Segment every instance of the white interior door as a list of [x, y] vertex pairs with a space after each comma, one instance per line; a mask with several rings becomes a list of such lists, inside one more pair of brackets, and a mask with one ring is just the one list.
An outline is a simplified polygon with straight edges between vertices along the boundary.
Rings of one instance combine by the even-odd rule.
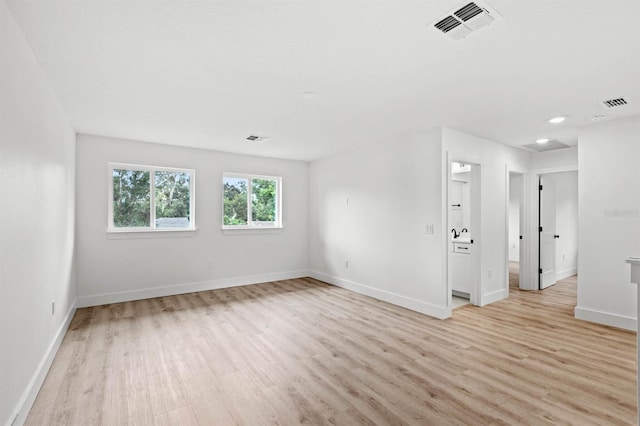
[[469, 183], [469, 205], [470, 203], [469, 216], [470, 225], [469, 229], [471, 244], [470, 254], [471, 272], [471, 284], [472, 290], [470, 296], [470, 300], [472, 304], [482, 306], [481, 262], [481, 245], [482, 241], [481, 228], [481, 164], [471, 164]]
[[556, 200], [555, 185], [552, 177], [546, 176], [540, 176], [540, 212], [539, 217], [540, 221], [539, 244], [539, 270], [540, 276], [539, 281], [541, 290], [556, 283], [556, 238], [558, 238], [556, 231]]

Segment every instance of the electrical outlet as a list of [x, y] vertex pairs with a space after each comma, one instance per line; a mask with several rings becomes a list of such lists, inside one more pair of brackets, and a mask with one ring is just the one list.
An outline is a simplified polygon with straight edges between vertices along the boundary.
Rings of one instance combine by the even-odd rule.
[[56, 300], [52, 301], [51, 306], [51, 314], [54, 315], [55, 313], [55, 301]]
[[345, 205], [348, 206], [349, 204], [349, 197], [346, 197], [345, 201]]
[[349, 268], [349, 261], [347, 260], [344, 261], [344, 266], [345, 268]]
[[426, 224], [425, 227], [425, 234], [434, 234], [434, 225], [432, 224]]

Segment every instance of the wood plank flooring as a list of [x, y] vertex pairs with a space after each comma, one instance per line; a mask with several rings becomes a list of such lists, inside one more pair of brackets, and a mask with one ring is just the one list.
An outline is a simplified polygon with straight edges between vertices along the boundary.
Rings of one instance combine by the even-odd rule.
[[310, 279], [300, 279], [79, 309], [25, 424], [32, 425], [152, 425], [373, 424], [442, 425], [517, 424], [636, 425], [636, 388], [635, 333], [574, 320], [575, 276], [541, 292], [523, 292], [512, 286], [509, 299], [481, 308], [469, 306], [456, 310], [452, 319], [438, 320]]

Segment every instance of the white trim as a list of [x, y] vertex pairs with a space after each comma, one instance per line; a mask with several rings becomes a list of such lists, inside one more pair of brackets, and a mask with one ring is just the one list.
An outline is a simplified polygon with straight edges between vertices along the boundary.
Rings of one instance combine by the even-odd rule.
[[260, 227], [248, 228], [244, 227], [238, 228], [221, 228], [222, 233], [226, 235], [247, 235], [264, 234], [268, 234], [281, 233], [285, 227], [281, 226], [282, 227]]
[[449, 307], [435, 305], [397, 294], [378, 289], [352, 281], [332, 276], [316, 271], [311, 271], [310, 276], [315, 279], [364, 295], [396, 305], [427, 315], [440, 319], [445, 319], [451, 317], [453, 310]]
[[7, 421], [6, 426], [21, 425], [25, 422], [29, 412], [35, 400], [46, 377], [57, 353], [69, 327], [77, 308], [77, 304], [74, 300], [62, 324], [59, 328], [32, 377], [27, 387], [22, 395], [11, 416]]
[[160, 229], [146, 230], [136, 230], [106, 231], [106, 235], [108, 239], [126, 239], [149, 238], [167, 238], [194, 237], [196, 234], [196, 229], [180, 228], [158, 228]]
[[578, 164], [573, 164], [571, 165], [567, 165], [547, 168], [535, 169], [531, 169], [530, 173], [541, 175], [542, 174], [548, 174], [568, 172], [574, 171], [578, 171]]
[[291, 271], [236, 277], [207, 281], [177, 284], [159, 287], [119, 292], [108, 293], [78, 297], [77, 305], [79, 308], [153, 298], [210, 290], [234, 287], [275, 281], [300, 278], [309, 276], [309, 270], [300, 270], [296, 271]]
[[[481, 270], [482, 266], [482, 181], [483, 166], [481, 159], [476, 156], [470, 156], [466, 153], [456, 152], [448, 150], [443, 152], [443, 159], [447, 162], [443, 165], [442, 184], [443, 196], [441, 197], [444, 203], [442, 211], [443, 216], [444, 230], [450, 231], [449, 212], [449, 182], [451, 178], [451, 162], [460, 162], [471, 165], [470, 178], [470, 186], [471, 196], [470, 203], [469, 226], [475, 245], [471, 260], [471, 273], [472, 279], [470, 297], [470, 303], [480, 307], [483, 286]], [[450, 248], [450, 232], [443, 232], [443, 251], [445, 258], [443, 272], [445, 279], [446, 296], [447, 306], [452, 307], [452, 292], [453, 286], [452, 281], [451, 264], [449, 260]], [[477, 197], [475, 203], [473, 197]]]
[[[527, 243], [530, 237], [528, 226], [528, 214], [527, 210], [529, 206], [527, 189], [528, 177], [528, 171], [511, 165], [507, 163], [505, 167], [506, 176], [505, 209], [506, 218], [505, 229], [505, 255], [506, 259], [505, 266], [505, 285], [508, 294], [509, 284], [509, 262], [514, 261], [519, 262], [519, 288], [522, 289], [528, 288], [528, 272], [529, 264], [528, 260], [529, 252], [529, 247]], [[519, 250], [517, 254], [517, 259], [512, 259], [510, 255], [510, 245], [509, 241], [510, 231], [510, 197], [511, 183], [510, 179], [512, 174], [520, 176], [520, 192], [519, 219]]]
[[479, 306], [484, 306], [501, 300], [509, 298], [509, 293], [508, 289], [501, 289], [482, 295], [481, 305], [480, 303]]
[[562, 271], [556, 271], [556, 280], [560, 280], [573, 276], [577, 274], [577, 267], [573, 267]]
[[637, 320], [636, 318], [605, 312], [580, 307], [576, 307], [574, 312], [576, 320], [578, 319], [600, 324], [633, 331], [637, 331]]

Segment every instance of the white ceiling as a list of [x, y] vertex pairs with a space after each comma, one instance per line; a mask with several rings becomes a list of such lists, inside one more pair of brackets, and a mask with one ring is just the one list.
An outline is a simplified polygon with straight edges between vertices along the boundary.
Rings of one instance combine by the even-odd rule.
[[[525, 145], [544, 135], [574, 146], [579, 126], [587, 125], [593, 115], [606, 114], [608, 119], [640, 114], [640, 0], [542, 0], [536, 1], [486, 0], [504, 18], [455, 42], [430, 26], [447, 12], [468, 2], [453, 0], [392, 1], [312, 0], [207, 1], [75, 0], [5, 0], [77, 132], [283, 158], [311, 160], [364, 145], [416, 136], [436, 126], [446, 126], [510, 145]], [[605, 110], [598, 101], [623, 96], [633, 103], [615, 110]], [[545, 121], [554, 115], [569, 115], [567, 122], [552, 126]], [[271, 137], [264, 145], [244, 141], [251, 134]], [[316, 99], [303, 99], [302, 92], [316, 92]]]

